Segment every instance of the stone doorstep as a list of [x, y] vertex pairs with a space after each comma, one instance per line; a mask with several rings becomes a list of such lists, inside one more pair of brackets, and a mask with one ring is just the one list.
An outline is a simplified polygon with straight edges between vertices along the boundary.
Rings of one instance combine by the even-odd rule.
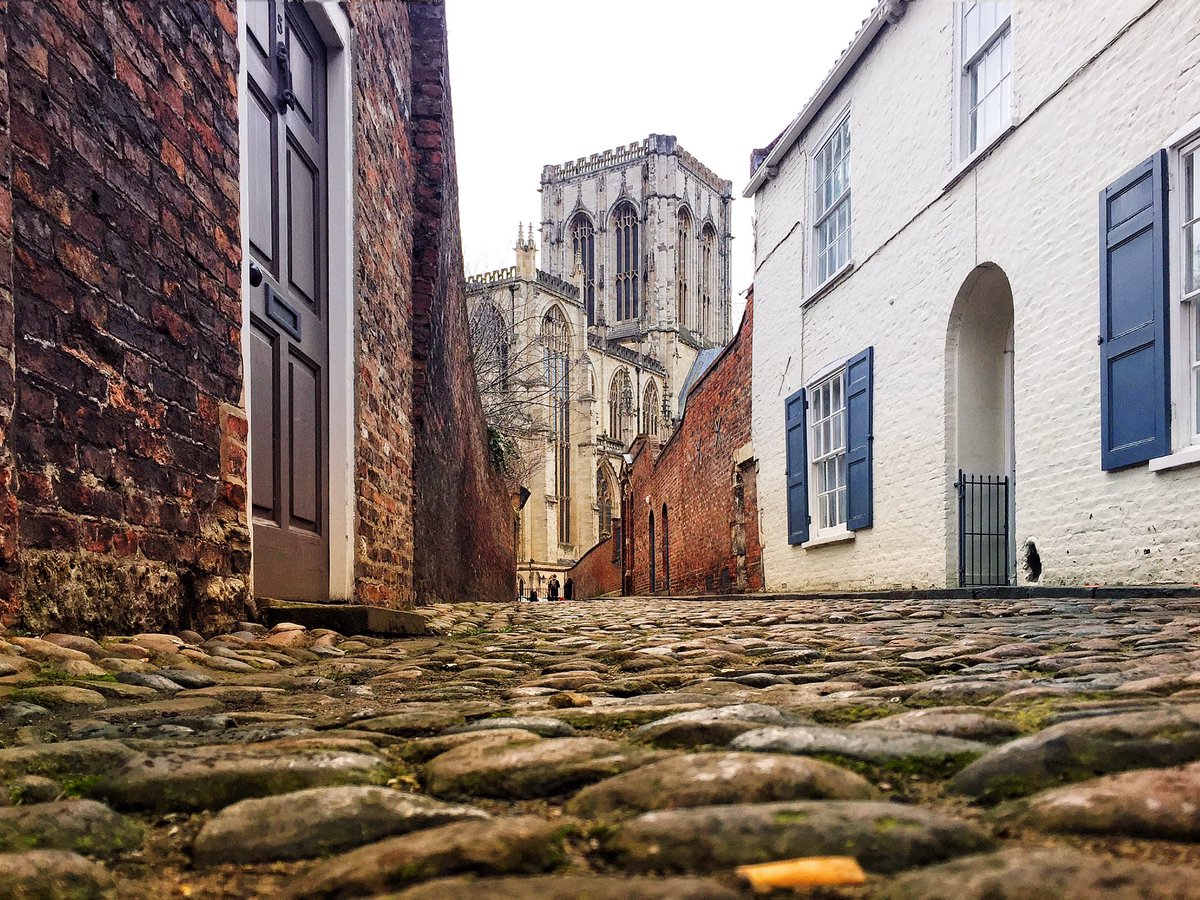
[[428, 614], [413, 610], [398, 610], [366, 605], [335, 603], [308, 603], [257, 598], [259, 613], [265, 625], [272, 626], [285, 622], [295, 623], [311, 629], [326, 628], [348, 636], [357, 634], [383, 636], [422, 636], [430, 634]]

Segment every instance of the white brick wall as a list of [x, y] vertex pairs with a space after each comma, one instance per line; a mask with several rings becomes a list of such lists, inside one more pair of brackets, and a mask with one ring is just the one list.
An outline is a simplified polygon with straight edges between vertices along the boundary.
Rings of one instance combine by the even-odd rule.
[[[898, 25], [887, 28], [756, 196], [757, 244], [753, 438], [759, 457], [765, 572], [769, 589], [941, 586], [956, 583], [956, 528], [952, 489], [955, 458], [947, 450], [947, 325], [956, 294], [977, 263], [991, 262], [1003, 269], [1012, 287], [1015, 321], [1016, 542], [1035, 539], [1044, 567], [1043, 584], [1200, 582], [1200, 466], [1152, 474], [1144, 465], [1113, 474], [1100, 470], [1099, 409], [1098, 191], [1156, 150], [1200, 113], [1200, 20], [1194, 0], [1117, 0], [1108, 4], [1017, 2], [1013, 20], [1016, 129], [948, 191], [954, 168], [954, 15], [950, 3], [914, 0]], [[848, 542], [806, 549], [787, 544], [783, 399], [825, 366], [871, 345], [875, 347], [874, 525]], [[809, 245], [807, 168], [816, 140], [849, 103], [851, 109], [854, 272], [801, 312]]]

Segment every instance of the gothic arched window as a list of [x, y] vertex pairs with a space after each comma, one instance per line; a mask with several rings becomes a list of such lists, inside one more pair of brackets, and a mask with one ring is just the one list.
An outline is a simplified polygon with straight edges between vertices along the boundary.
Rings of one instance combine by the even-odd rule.
[[595, 228], [590, 218], [580, 211], [573, 219], [570, 227], [574, 264], [583, 276], [582, 292], [588, 326], [595, 325]]
[[544, 315], [541, 331], [545, 367], [548, 416], [554, 461], [554, 479], [558, 518], [558, 539], [561, 544], [569, 544], [571, 540], [570, 515], [570, 332], [561, 310], [555, 305]]
[[603, 468], [597, 470], [596, 490], [599, 526], [599, 538], [602, 540], [612, 535], [613, 505], [613, 496], [611, 483]]
[[642, 432], [650, 436], [657, 436], [658, 431], [659, 413], [658, 409], [659, 399], [658, 391], [653, 381], [647, 384], [643, 394], [641, 415], [642, 425]]
[[609, 437], [628, 445], [634, 437], [633, 431], [636, 421], [634, 410], [634, 399], [632, 385], [627, 370], [621, 369], [614, 376], [610, 383], [608, 399], [609, 417]]
[[686, 208], [680, 208], [677, 218], [676, 257], [676, 321], [678, 325], [689, 328], [693, 327], [689, 275], [689, 257], [692, 227], [691, 217]]
[[484, 399], [498, 391], [508, 390], [510, 338], [507, 325], [501, 312], [490, 299], [484, 299], [474, 307], [470, 321], [470, 338], [474, 359], [477, 378]]
[[711, 225], [706, 225], [702, 232], [701, 245], [701, 320], [700, 327], [701, 333], [708, 337], [715, 333], [712, 305], [717, 276], [716, 232]]
[[622, 201], [613, 212], [613, 232], [616, 243], [615, 293], [616, 299], [616, 319], [620, 321], [638, 318], [640, 311], [639, 229], [637, 211], [630, 201]]

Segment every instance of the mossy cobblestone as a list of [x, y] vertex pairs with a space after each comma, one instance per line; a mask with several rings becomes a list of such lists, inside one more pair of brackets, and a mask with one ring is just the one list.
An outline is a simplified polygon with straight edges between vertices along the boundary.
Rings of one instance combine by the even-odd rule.
[[92, 641], [67, 634], [1, 640], [0, 730], [0, 875], [36, 890], [76, 890], [86, 896], [329, 897], [401, 892], [413, 897], [751, 897], [733, 867], [791, 855], [853, 854], [870, 876], [854, 897], [939, 895], [1007, 897], [1040, 881], [1025, 869], [1040, 866], [1060, 896], [1093, 896], [1106, 871], [1130, 885], [1187, 885], [1200, 861], [1200, 834], [1189, 811], [1200, 796], [1200, 698], [1191, 676], [1200, 660], [1200, 610], [1182, 600], [784, 601], [750, 597], [724, 601], [638, 600], [496, 605], [464, 603], [429, 607], [432, 636], [389, 639], [243, 622], [224, 634], [134, 635]]

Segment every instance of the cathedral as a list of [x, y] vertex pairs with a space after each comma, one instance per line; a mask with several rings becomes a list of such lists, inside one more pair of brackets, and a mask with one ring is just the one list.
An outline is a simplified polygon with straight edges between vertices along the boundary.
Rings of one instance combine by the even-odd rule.
[[638, 435], [665, 442], [681, 416], [688, 387], [731, 336], [730, 239], [731, 182], [720, 178], [679, 145], [674, 135], [652, 135], [641, 141], [542, 170], [541, 269], [533, 226], [518, 231], [515, 266], [468, 277], [467, 288], [477, 372], [486, 415], [519, 444], [519, 483], [529, 492], [513, 526], [519, 595], [546, 597], [549, 579], [565, 580], [564, 572], [587, 550], [621, 527], [619, 479], [626, 451]]

